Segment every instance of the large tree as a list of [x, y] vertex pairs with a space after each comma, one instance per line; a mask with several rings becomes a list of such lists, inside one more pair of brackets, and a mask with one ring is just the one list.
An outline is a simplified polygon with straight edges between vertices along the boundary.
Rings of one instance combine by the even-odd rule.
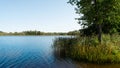
[[[79, 18], [78, 19], [80, 24], [86, 28], [86, 29], [91, 27], [92, 25], [92, 29], [94, 32], [95, 28], [94, 30], [93, 26], [98, 29], [95, 30], [97, 30], [98, 38], [98, 39], [101, 44], [101, 38], [102, 40], [101, 34], [102, 36], [102, 30], [106, 29], [105, 30], [107, 31], [113, 33], [111, 32], [116, 32], [117, 30], [118, 28], [119, 30], [119, 26], [118, 26], [120, 22], [120, 0], [69, 0], [69, 4], [70, 3], [75, 6], [76, 6], [76, 13], [81, 14], [83, 15]], [[105, 29], [102, 29], [103, 28]]]

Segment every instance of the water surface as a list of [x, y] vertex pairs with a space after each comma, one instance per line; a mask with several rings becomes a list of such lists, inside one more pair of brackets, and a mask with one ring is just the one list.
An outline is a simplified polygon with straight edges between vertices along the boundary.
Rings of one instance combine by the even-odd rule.
[[54, 38], [63, 37], [70, 37], [68, 36], [0, 36], [0, 68], [120, 68], [120, 65], [119, 64], [115, 64], [111, 65], [112, 64], [102, 65], [92, 64], [82, 63], [78, 63], [69, 59], [64, 58], [60, 58], [54, 54], [54, 51], [52, 47], [53, 41], [56, 39]]

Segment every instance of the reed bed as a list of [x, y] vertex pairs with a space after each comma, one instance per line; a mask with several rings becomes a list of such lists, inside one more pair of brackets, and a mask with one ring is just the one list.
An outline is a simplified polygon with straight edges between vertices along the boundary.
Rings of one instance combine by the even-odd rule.
[[100, 45], [97, 39], [97, 36], [87, 37], [83, 37], [67, 38], [57, 38], [54, 43], [54, 47], [59, 49], [60, 52], [61, 50], [63, 54], [63, 51], [65, 56], [73, 59], [79, 61], [89, 62], [96, 63], [120, 63], [120, 36], [118, 35], [112, 35], [114, 36], [107, 35], [103, 35], [102, 38], [102, 42]]

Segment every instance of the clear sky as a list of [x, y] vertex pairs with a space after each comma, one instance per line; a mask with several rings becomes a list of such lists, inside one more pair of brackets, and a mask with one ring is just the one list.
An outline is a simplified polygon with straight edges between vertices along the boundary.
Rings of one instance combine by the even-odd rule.
[[66, 32], [74, 30], [76, 30], [80, 29], [80, 26], [75, 19], [75, 18], [79, 17], [75, 13], [74, 7], [67, 3], [68, 0], [0, 0], [0, 31], [10, 32], [14, 32], [16, 31], [18, 32], [28, 30], [35, 30], [47, 32]]

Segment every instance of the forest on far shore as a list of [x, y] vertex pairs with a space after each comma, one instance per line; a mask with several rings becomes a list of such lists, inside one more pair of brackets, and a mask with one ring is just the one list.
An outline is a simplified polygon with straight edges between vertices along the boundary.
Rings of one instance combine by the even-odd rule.
[[35, 31], [30, 30], [29, 31], [15, 32], [6, 32], [0, 31], [0, 35], [2, 36], [3, 35], [79, 35], [80, 33], [80, 31], [76, 30], [75, 31], [63, 32], [44, 32], [33, 30]]

